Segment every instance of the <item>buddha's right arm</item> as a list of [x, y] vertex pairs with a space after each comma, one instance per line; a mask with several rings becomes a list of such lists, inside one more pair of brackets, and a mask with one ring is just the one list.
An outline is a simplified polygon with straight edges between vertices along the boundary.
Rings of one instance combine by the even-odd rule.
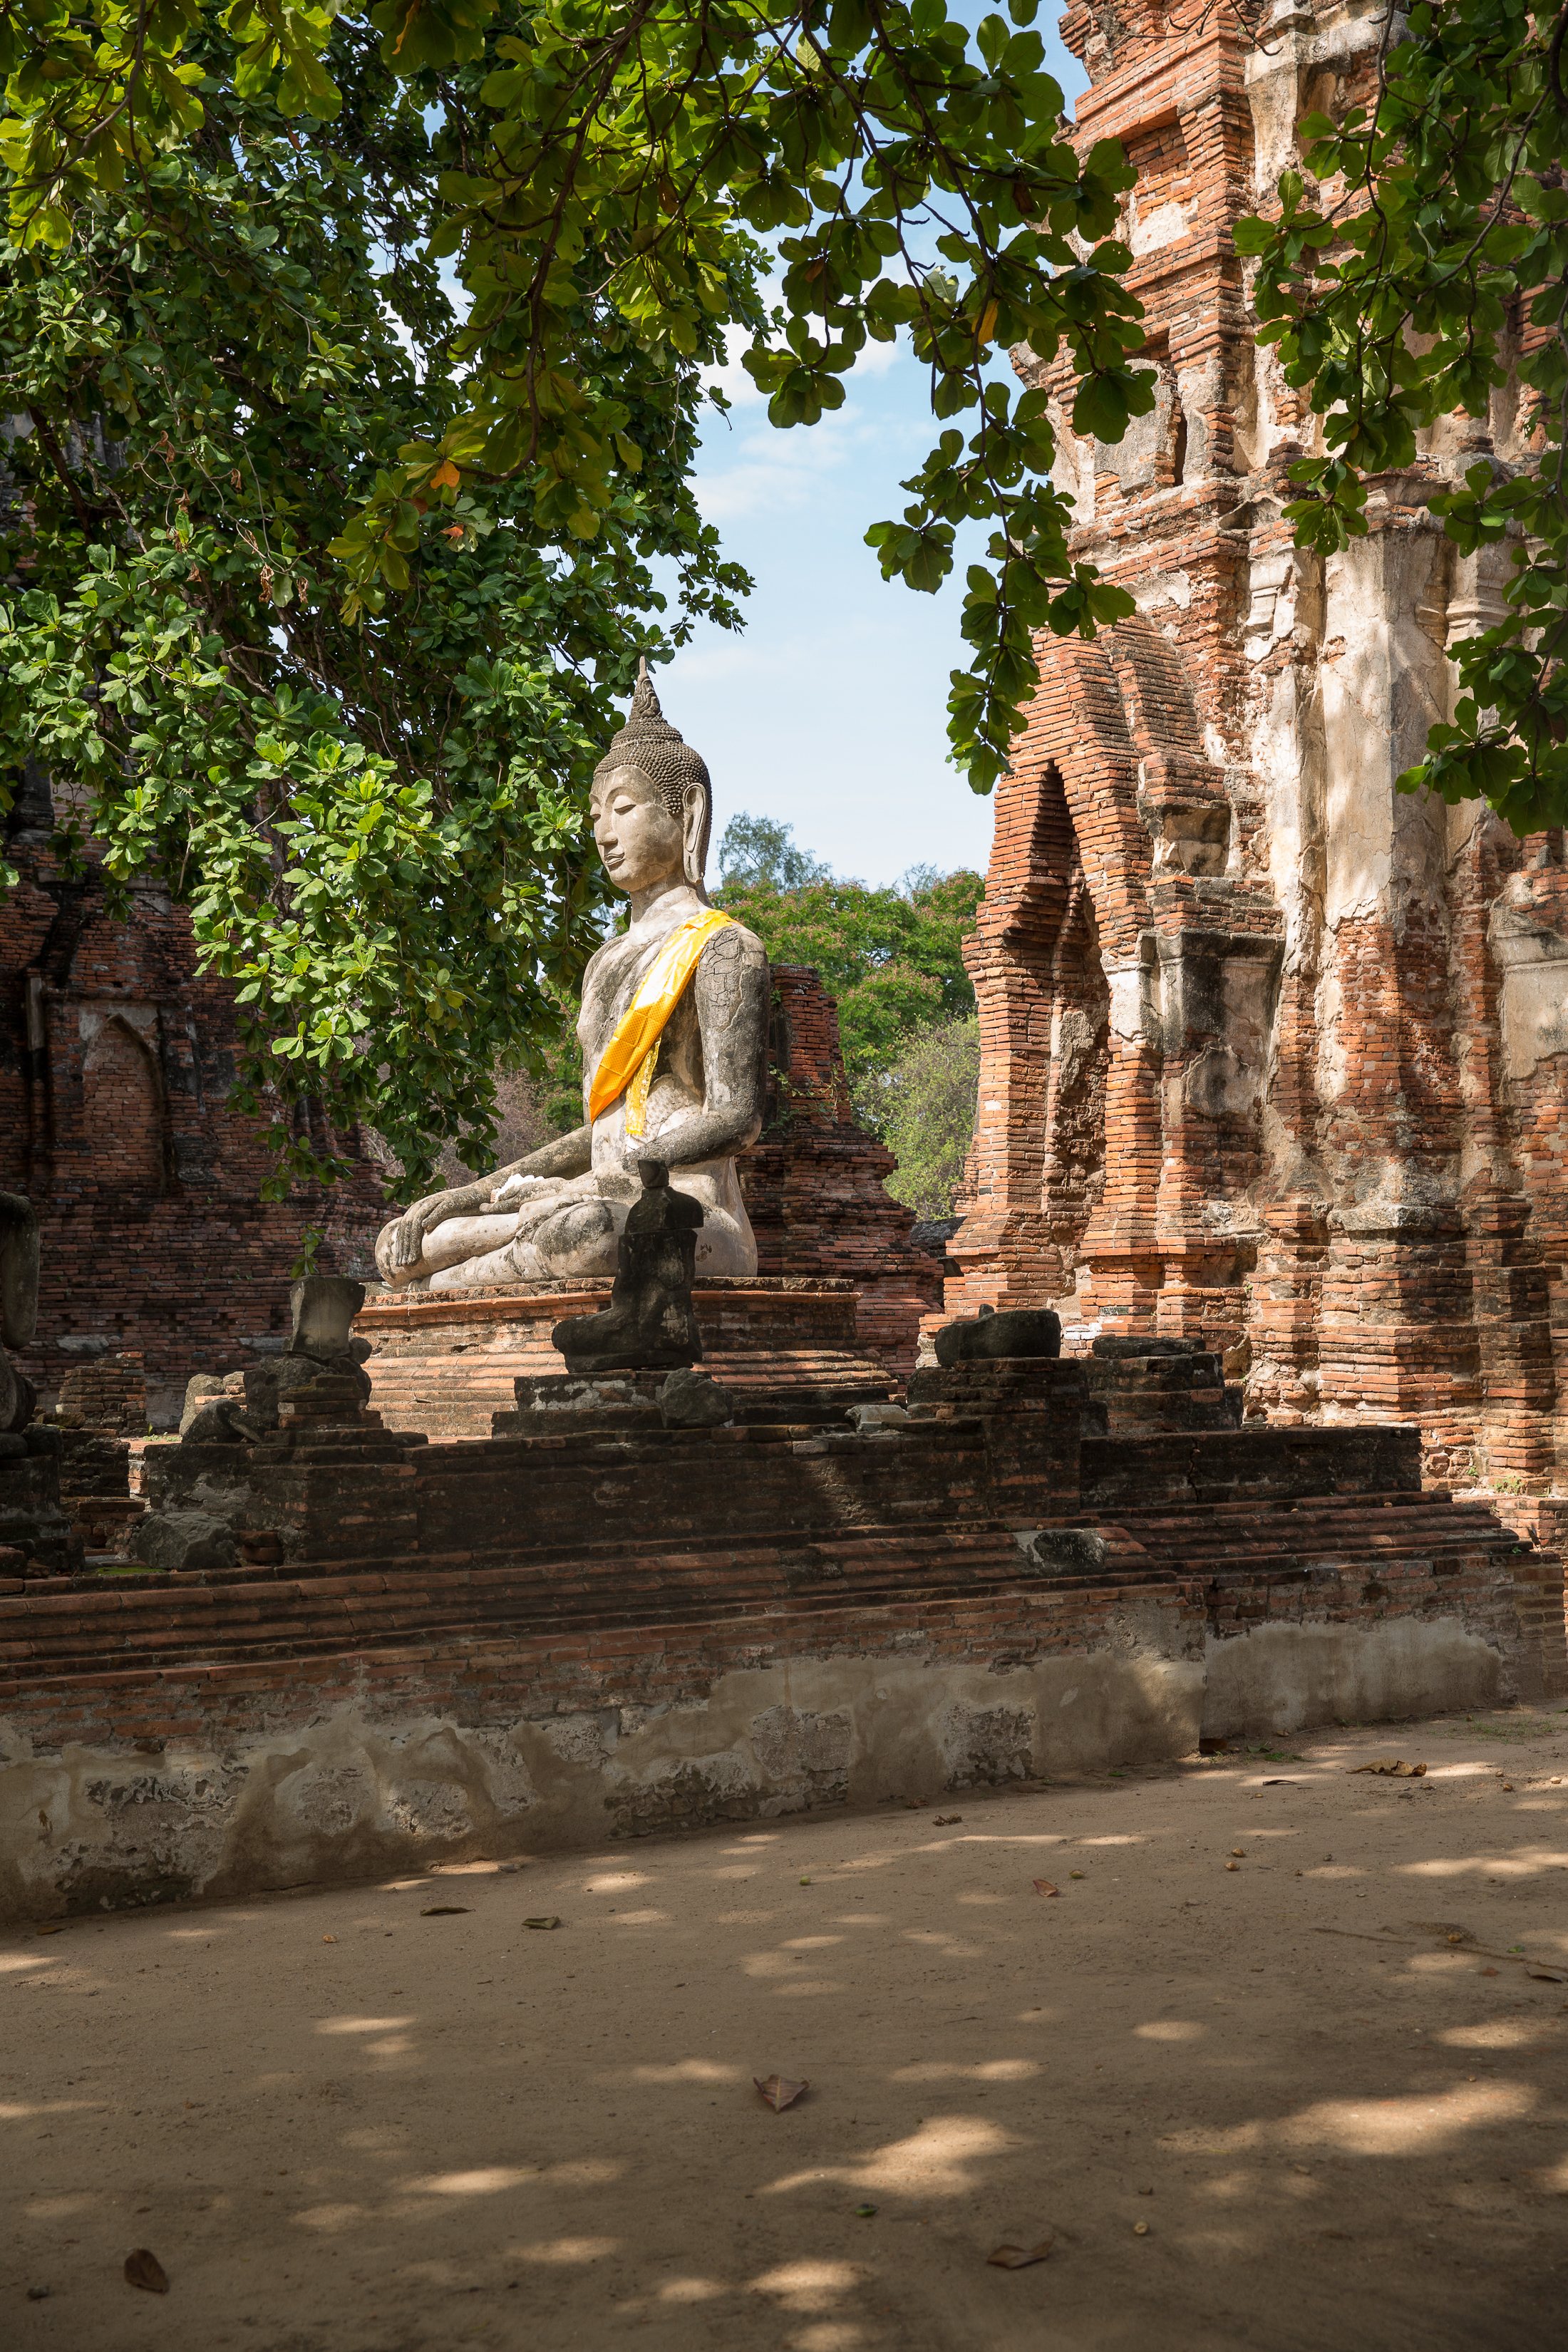
[[488, 1197], [493, 1197], [494, 1190], [515, 1174], [565, 1179], [586, 1173], [592, 1166], [592, 1129], [586, 1124], [551, 1141], [516, 1161], [496, 1171], [484, 1186]]

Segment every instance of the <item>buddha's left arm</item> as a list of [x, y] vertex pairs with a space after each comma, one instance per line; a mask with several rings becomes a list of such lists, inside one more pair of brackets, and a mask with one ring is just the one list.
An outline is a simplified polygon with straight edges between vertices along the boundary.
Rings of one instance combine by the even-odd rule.
[[754, 1141], [762, 1128], [770, 991], [766, 954], [756, 937], [737, 925], [721, 928], [704, 946], [690, 983], [700, 1032], [704, 1077], [702, 1111], [663, 1131], [653, 1147], [655, 1155], [675, 1167], [732, 1155]]

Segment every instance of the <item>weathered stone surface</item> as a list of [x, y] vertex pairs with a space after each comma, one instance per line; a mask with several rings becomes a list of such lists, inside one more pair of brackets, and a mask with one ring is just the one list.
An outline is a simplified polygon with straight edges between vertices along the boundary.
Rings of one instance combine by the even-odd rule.
[[959, 1363], [1008, 1358], [1047, 1360], [1060, 1356], [1062, 1331], [1060, 1318], [1048, 1309], [1018, 1309], [995, 1313], [984, 1308], [976, 1319], [952, 1322], [936, 1332], [935, 1351], [938, 1363], [946, 1370]]
[[184, 1409], [179, 1425], [179, 1436], [184, 1438], [199, 1414], [212, 1403], [226, 1397], [237, 1400], [243, 1405], [245, 1394], [245, 1372], [236, 1372], [225, 1376], [195, 1374], [187, 1384]]
[[711, 1375], [690, 1366], [676, 1368], [665, 1381], [658, 1391], [658, 1412], [666, 1428], [706, 1428], [724, 1426], [734, 1420], [735, 1400]]
[[556, 1325], [552, 1337], [574, 1375], [587, 1375], [617, 1370], [690, 1365], [701, 1360], [702, 1349], [691, 1297], [697, 1234], [705, 1218], [701, 1202], [671, 1187], [666, 1163], [646, 1157], [638, 1163], [643, 1192], [627, 1213], [618, 1245], [618, 1265], [608, 1308], [599, 1315], [569, 1318]]
[[365, 1291], [363, 1284], [345, 1277], [313, 1275], [294, 1282], [289, 1294], [292, 1328], [289, 1352], [325, 1360], [350, 1353], [353, 1344], [353, 1321], [364, 1304]]
[[148, 1514], [135, 1522], [129, 1538], [131, 1555], [160, 1573], [200, 1573], [233, 1569], [238, 1565], [239, 1553], [228, 1522], [205, 1511], [186, 1510], [162, 1514]]
[[255, 1442], [259, 1431], [247, 1423], [241, 1400], [221, 1396], [199, 1403], [195, 1412], [182, 1422], [181, 1443], [194, 1445], [242, 1444]]

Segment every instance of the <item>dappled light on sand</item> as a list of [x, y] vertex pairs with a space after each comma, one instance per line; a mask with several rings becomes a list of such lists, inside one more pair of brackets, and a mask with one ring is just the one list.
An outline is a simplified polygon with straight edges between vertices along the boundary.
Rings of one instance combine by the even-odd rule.
[[[1389, 1745], [1370, 1733], [1296, 1736], [1289, 1774], [1242, 1754], [1016, 1793], [965, 1789], [961, 1830], [934, 1836], [930, 1811], [819, 1811], [751, 1832], [640, 1841], [637, 1850], [462, 1872], [463, 1912], [436, 1910], [447, 1873], [191, 1911], [153, 1911], [0, 1937], [0, 2125], [22, 2352], [146, 2352], [149, 2299], [124, 2285], [126, 2253], [150, 2247], [170, 2281], [155, 2309], [158, 2352], [534, 2352], [535, 2346], [684, 2352], [1562, 2352], [1561, 2280], [1568, 2270], [1567, 1712], [1401, 1728], [1400, 1752], [1437, 1760], [1418, 1783], [1352, 1772]], [[1046, 2258], [1014, 2270], [989, 2256], [1049, 2242]], [[756, 2088], [778, 2078], [806, 2087], [776, 2109]], [[1488, 1743], [1508, 1732], [1508, 1792]]]

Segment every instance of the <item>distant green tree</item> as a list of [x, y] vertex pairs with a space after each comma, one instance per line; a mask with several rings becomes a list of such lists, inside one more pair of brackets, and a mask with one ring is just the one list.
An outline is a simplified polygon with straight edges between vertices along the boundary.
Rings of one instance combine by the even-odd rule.
[[962, 940], [972, 930], [984, 883], [976, 872], [962, 870], [943, 877], [918, 874], [912, 888], [872, 887], [860, 881], [829, 878], [788, 890], [766, 883], [720, 887], [715, 901], [761, 936], [772, 961], [813, 966], [837, 1002], [846, 1068], [858, 1117], [880, 1132], [882, 1080], [918, 1033], [973, 1013], [975, 995], [962, 960]]
[[732, 887], [766, 884], [781, 890], [795, 889], [811, 883], [830, 878], [830, 869], [795, 844], [792, 826], [763, 817], [754, 817], [743, 812], [729, 820], [720, 845], [721, 885]]
[[887, 1072], [881, 1085], [881, 1134], [899, 1164], [886, 1189], [926, 1220], [950, 1217], [973, 1132], [980, 1069], [979, 1018], [973, 1016], [929, 1029], [917, 1036]]

